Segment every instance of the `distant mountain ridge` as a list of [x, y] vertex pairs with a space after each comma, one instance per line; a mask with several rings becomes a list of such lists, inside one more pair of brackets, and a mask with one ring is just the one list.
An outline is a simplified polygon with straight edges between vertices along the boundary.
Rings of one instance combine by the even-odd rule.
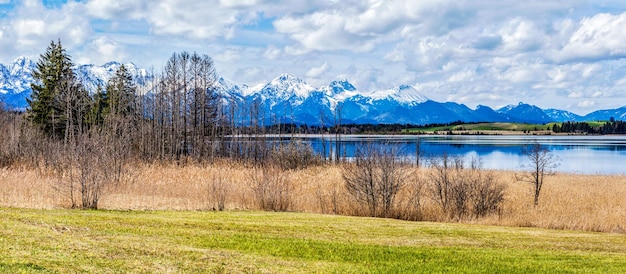
[[[347, 80], [338, 80], [317, 88], [310, 85], [303, 80], [291, 74], [282, 74], [266, 84], [254, 86], [240, 85], [220, 77], [213, 88], [222, 96], [224, 104], [235, 102], [249, 106], [256, 103], [260, 108], [260, 116], [265, 124], [281, 122], [290, 122], [308, 124], [332, 123], [341, 117], [342, 123], [403, 124], [420, 124], [447, 123], [456, 121], [471, 122], [509, 122], [540, 123], [574, 121], [607, 120], [612, 118], [626, 120], [626, 106], [617, 109], [601, 110], [582, 116], [564, 110], [550, 109], [544, 110], [538, 107], [520, 102], [516, 105], [511, 105], [495, 110], [487, 106], [478, 105], [474, 110], [465, 105], [452, 102], [437, 102], [429, 99], [410, 85], [402, 85], [395, 88], [370, 92], [361, 92]], [[0, 64], [0, 99], [10, 108], [23, 109], [27, 107], [26, 99], [31, 93], [32, 73], [36, 66], [34, 62], [21, 56], [7, 66]], [[116, 62], [110, 62], [100, 66], [89, 64], [75, 66], [74, 70], [78, 78], [90, 92], [95, 92], [98, 87], [105, 87], [107, 82], [121, 64]], [[132, 63], [124, 64], [140, 87], [149, 92], [154, 76]]]

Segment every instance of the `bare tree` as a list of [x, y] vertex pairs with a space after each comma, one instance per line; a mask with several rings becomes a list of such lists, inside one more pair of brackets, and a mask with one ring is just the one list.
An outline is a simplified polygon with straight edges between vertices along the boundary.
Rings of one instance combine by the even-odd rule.
[[560, 165], [560, 159], [544, 146], [536, 142], [522, 148], [522, 154], [527, 157], [530, 163], [528, 164], [529, 172], [521, 175], [516, 175], [516, 179], [519, 181], [528, 182], [532, 184], [534, 188], [534, 205], [537, 206], [540, 194], [544, 181], [545, 177], [554, 174], [554, 170]]
[[341, 161], [341, 137], [342, 127], [341, 123], [342, 117], [342, 111], [343, 105], [338, 103], [335, 108], [334, 113], [334, 119], [335, 141], [335, 159], [336, 163]]
[[390, 215], [394, 202], [396, 196], [405, 183], [406, 175], [405, 167], [407, 166], [399, 154], [399, 149], [394, 146], [376, 145], [369, 143], [365, 145], [357, 148], [354, 162], [346, 163], [343, 168], [343, 176], [347, 190], [351, 193], [358, 202], [368, 209], [370, 216], [381, 217], [387, 217]]
[[428, 180], [429, 191], [432, 198], [440, 207], [445, 214], [451, 214], [453, 201], [453, 195], [454, 185], [457, 180], [453, 177], [457, 176], [455, 170], [463, 166], [455, 165], [453, 159], [446, 153], [445, 153], [439, 157], [431, 159], [431, 171], [426, 176], [425, 180]]

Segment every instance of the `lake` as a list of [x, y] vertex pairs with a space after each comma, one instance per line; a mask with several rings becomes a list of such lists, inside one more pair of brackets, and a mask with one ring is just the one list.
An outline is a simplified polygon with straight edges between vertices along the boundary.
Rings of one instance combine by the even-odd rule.
[[[528, 165], [529, 161], [521, 152], [523, 146], [536, 142], [547, 147], [555, 155], [560, 159], [560, 164], [556, 171], [586, 174], [626, 174], [626, 136], [520, 136], [498, 135], [457, 135], [451, 136], [417, 135], [341, 135], [342, 153], [349, 157], [353, 156], [356, 146], [371, 142], [397, 146], [401, 148], [403, 154], [414, 159], [418, 142], [423, 159], [432, 158], [446, 153], [451, 156], [460, 156], [468, 158], [478, 157], [484, 168], [504, 170], [524, 170], [523, 165]], [[323, 136], [298, 136], [310, 144], [316, 152], [323, 153], [322, 139], [326, 145], [327, 155], [331, 144], [334, 150], [334, 136], [327, 135]]]

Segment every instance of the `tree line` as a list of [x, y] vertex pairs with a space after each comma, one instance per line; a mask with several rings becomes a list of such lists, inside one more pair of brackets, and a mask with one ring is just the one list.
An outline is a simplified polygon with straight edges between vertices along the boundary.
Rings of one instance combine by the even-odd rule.
[[626, 121], [614, 120], [616, 119], [612, 118], [610, 120], [604, 123], [598, 124], [596, 123], [594, 124], [586, 122], [565, 122], [560, 125], [558, 124], [553, 125], [552, 132], [559, 133], [574, 133], [597, 134], [626, 134]]

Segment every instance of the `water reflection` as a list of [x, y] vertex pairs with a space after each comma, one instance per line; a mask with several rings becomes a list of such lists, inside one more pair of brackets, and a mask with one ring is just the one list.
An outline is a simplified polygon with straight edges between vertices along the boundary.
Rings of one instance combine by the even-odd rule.
[[[369, 135], [347, 135], [341, 137], [339, 154], [348, 157], [353, 156], [357, 147], [370, 142], [375, 142], [387, 145], [401, 146], [402, 153], [408, 157], [415, 157], [418, 147], [422, 156], [426, 158], [439, 156], [445, 153], [452, 156], [479, 157], [485, 168], [494, 169], [521, 170], [523, 164], [527, 163], [527, 159], [520, 153], [523, 146], [537, 142], [549, 148], [555, 155], [561, 159], [558, 171], [591, 174], [624, 174], [626, 170], [622, 163], [626, 162], [626, 136], [430, 136], [391, 136]], [[325, 150], [326, 155], [335, 155], [337, 151], [334, 136], [297, 136], [302, 140], [311, 144], [314, 150], [321, 154]]]

